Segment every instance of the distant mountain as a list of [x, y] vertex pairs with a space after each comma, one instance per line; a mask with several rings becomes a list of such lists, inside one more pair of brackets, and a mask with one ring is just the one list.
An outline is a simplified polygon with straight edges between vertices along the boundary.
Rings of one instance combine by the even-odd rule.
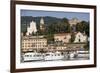
[[[35, 21], [38, 27], [40, 24], [40, 20], [42, 17], [38, 17], [26, 16], [21, 16], [21, 22], [22, 30], [20, 31], [24, 32], [22, 31], [26, 31], [26, 27], [29, 26], [29, 25], [31, 21]], [[60, 23], [62, 19], [54, 17], [47, 16], [43, 17], [44, 21], [44, 22], [46, 26], [56, 23]]]

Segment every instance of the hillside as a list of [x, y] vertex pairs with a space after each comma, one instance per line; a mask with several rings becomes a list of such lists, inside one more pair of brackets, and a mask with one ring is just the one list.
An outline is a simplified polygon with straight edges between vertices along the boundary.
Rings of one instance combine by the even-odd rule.
[[[28, 27], [31, 21], [35, 21], [37, 26], [38, 33], [41, 34], [48, 34], [52, 33], [50, 34], [63, 33], [78, 32], [79, 31], [83, 33], [84, 31], [89, 37], [89, 22], [85, 21], [82, 21], [76, 24], [76, 26], [70, 26], [69, 21], [67, 18], [59, 18], [47, 16], [43, 17], [39, 17], [25, 16], [21, 16], [21, 32], [26, 32], [27, 31], [27, 27]], [[45, 32], [41, 32], [39, 29], [40, 25], [40, 19], [43, 18], [44, 19], [44, 23], [46, 28], [45, 30], [47, 30]]]
[[[21, 29], [22, 27], [21, 32], [22, 32], [26, 31], [26, 27], [29, 26], [29, 25], [31, 21], [35, 21], [37, 24], [37, 28], [40, 24], [40, 20], [42, 17], [38, 17], [26, 16], [21, 16]], [[47, 26], [48, 26], [55, 23], [61, 23], [62, 19], [54, 17], [46, 16], [47, 17], [43, 17], [46, 27]]]

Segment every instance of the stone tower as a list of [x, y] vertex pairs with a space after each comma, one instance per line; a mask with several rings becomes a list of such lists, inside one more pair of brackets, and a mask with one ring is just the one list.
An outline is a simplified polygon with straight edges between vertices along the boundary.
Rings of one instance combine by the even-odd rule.
[[45, 19], [41, 18], [40, 23], [40, 30], [43, 31], [45, 30], [45, 27], [44, 20]]

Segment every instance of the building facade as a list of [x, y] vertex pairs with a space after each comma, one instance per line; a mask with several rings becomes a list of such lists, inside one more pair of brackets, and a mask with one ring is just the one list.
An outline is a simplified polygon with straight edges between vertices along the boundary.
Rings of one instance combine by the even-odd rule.
[[32, 21], [31, 23], [30, 21], [30, 25], [31, 26], [27, 27], [27, 31], [26, 35], [29, 35], [33, 33], [35, 34], [37, 31], [36, 22]]
[[54, 34], [54, 41], [57, 42], [58, 41], [62, 41], [62, 43], [69, 43], [71, 38], [71, 34], [69, 33], [63, 33], [61, 34]]
[[86, 43], [88, 40], [88, 38], [86, 34], [85, 33], [77, 32], [75, 36], [74, 44], [75, 43]]
[[45, 31], [45, 25], [44, 20], [45, 19], [41, 18], [40, 23], [40, 29], [41, 31]]
[[[21, 42], [21, 48], [22, 52], [33, 51], [35, 50], [38, 51], [42, 50], [47, 51], [62, 50], [66, 50], [78, 48], [84, 45], [85, 44], [78, 44], [81, 43], [86, 43], [87, 41], [87, 35], [84, 33], [79, 32], [75, 33], [74, 31], [75, 35], [75, 39], [73, 43], [70, 43], [71, 35], [73, 33], [64, 33], [54, 34], [54, 41], [51, 41], [55, 43], [50, 44], [46, 43], [49, 41], [45, 38], [43, 37], [45, 36], [41, 36], [36, 34], [38, 36], [33, 36], [32, 33], [34, 33], [34, 35], [37, 31], [36, 22], [32, 21], [31, 23], [30, 21], [30, 25], [31, 26], [27, 27], [27, 31], [26, 36], [23, 36], [23, 33], [21, 33], [21, 37], [22, 35], [21, 40], [22, 44]], [[71, 26], [75, 25], [80, 22], [78, 19], [74, 18], [71, 20], [69, 20], [69, 22]], [[44, 31], [45, 29], [44, 21], [43, 18], [41, 18], [40, 23], [40, 31]], [[74, 43], [79, 43], [77, 44]]]
[[42, 49], [46, 49], [47, 47], [47, 39], [43, 38], [43, 36], [26, 36], [22, 37], [22, 51], [26, 52], [24, 51], [30, 51], [37, 50], [37, 51]]
[[77, 23], [82, 22], [76, 18], [73, 18], [70, 20], [69, 21], [70, 26], [76, 25]]

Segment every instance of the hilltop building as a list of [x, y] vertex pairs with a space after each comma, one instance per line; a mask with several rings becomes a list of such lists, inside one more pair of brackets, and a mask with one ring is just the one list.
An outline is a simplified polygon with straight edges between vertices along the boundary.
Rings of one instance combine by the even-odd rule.
[[30, 25], [31, 26], [27, 27], [27, 31], [26, 35], [31, 35], [33, 32], [35, 34], [37, 31], [36, 22], [32, 21], [31, 23], [30, 21]]
[[40, 23], [40, 30], [43, 31], [45, 30], [45, 27], [44, 20], [45, 19], [41, 18]]
[[82, 22], [80, 20], [76, 18], [73, 18], [69, 20], [69, 22], [71, 29], [72, 32], [76, 32], [76, 24]]
[[82, 22], [76, 18], [72, 18], [71, 20], [69, 20], [70, 27], [71, 26], [77, 25], [75, 24]]

